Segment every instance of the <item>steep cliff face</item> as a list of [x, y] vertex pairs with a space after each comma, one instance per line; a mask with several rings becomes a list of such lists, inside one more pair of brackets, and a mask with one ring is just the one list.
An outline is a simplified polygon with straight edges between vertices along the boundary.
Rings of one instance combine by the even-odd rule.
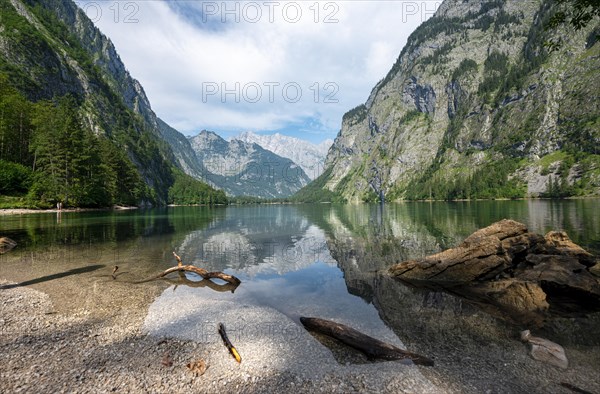
[[[157, 118], [151, 107], [150, 103], [140, 83], [132, 77], [126, 69], [112, 42], [101, 32], [76, 4], [70, 1], [58, 0], [24, 0], [24, 2], [32, 7], [38, 6], [52, 13], [63, 24], [70, 34], [77, 38], [83, 49], [92, 55], [93, 62], [102, 72], [103, 80], [119, 95], [126, 106], [142, 116], [151, 127], [157, 128]], [[15, 4], [19, 0], [13, 0]]]
[[239, 196], [256, 196], [266, 198], [283, 198], [289, 196], [308, 184], [310, 180], [301, 168], [292, 161], [277, 155], [254, 143], [248, 143], [235, 139], [228, 142], [213, 132], [205, 130], [189, 140], [202, 167], [206, 169], [202, 179], [226, 191], [228, 195]]
[[[600, 71], [598, 60], [600, 44], [595, 43], [594, 24], [579, 32], [567, 30], [549, 33], [544, 27], [553, 10], [550, 1], [518, 1], [446, 0], [431, 19], [424, 23], [414, 32], [388, 75], [376, 85], [366, 103], [347, 113], [343, 118], [342, 127], [327, 157], [325, 174], [317, 183], [351, 201], [372, 200], [383, 194], [389, 199], [418, 198], [478, 198], [581, 194], [598, 194], [600, 189], [600, 157], [596, 155], [600, 138]], [[567, 35], [566, 45], [549, 54], [542, 44], [553, 34]]]
[[158, 119], [158, 129], [163, 140], [169, 144], [177, 161], [177, 165], [187, 174], [197, 179], [202, 179], [206, 174], [206, 170], [198, 159], [196, 154], [191, 145], [190, 140], [178, 131], [173, 128], [159, 118]]

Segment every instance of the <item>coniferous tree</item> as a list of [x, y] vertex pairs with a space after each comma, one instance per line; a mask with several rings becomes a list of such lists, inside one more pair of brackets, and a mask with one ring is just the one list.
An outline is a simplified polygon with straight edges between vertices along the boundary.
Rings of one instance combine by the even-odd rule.
[[29, 165], [30, 159], [28, 144], [30, 139], [31, 129], [30, 119], [31, 113], [31, 104], [15, 89], [9, 85], [6, 76], [0, 75], [0, 160], [9, 161], [25, 165]]

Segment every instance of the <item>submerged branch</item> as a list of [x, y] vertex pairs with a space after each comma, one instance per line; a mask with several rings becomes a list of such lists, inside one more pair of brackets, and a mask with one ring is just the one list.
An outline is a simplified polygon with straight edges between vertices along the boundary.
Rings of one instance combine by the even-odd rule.
[[364, 334], [352, 328], [336, 322], [318, 318], [304, 317], [300, 317], [300, 321], [304, 325], [306, 329], [318, 332], [334, 338], [349, 346], [354, 348], [364, 353], [370, 358], [375, 358], [389, 360], [410, 360], [418, 365], [430, 366], [434, 366], [434, 361], [424, 356], [407, 351]]
[[181, 285], [190, 287], [195, 288], [207, 287], [214, 291], [221, 292], [233, 292], [237, 289], [238, 285], [231, 283], [226, 283], [222, 284], [216, 283], [209, 279], [203, 279], [199, 281], [190, 280], [185, 276], [183, 271], [179, 271], [181, 277], [176, 279], [166, 278], [161, 278], [165, 281], [171, 285], [179, 286]]
[[191, 272], [197, 274], [206, 280], [215, 279], [220, 279], [225, 281], [232, 285], [237, 286], [242, 283], [237, 277], [223, 273], [218, 271], [210, 272], [202, 268], [191, 265], [183, 265], [181, 258], [174, 252], [173, 253], [179, 265], [172, 267], [153, 277], [133, 283], [143, 283], [159, 279], [164, 277], [174, 272]]

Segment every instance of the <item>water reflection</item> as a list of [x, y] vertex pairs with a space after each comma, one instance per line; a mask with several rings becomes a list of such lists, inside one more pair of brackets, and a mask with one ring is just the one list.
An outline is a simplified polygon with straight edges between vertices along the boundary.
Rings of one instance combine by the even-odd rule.
[[158, 279], [164, 282], [174, 286], [173, 291], [175, 291], [178, 286], [186, 286], [192, 288], [209, 288], [214, 291], [219, 292], [229, 292], [234, 293], [239, 285], [230, 283], [216, 283], [215, 281], [208, 279], [197, 280], [195, 277], [191, 279], [183, 273], [179, 271], [179, 277], [175, 279], [171, 278], [164, 278]]
[[[478, 318], [475, 326], [486, 327], [477, 334], [470, 318], [482, 312], [474, 305], [452, 295], [436, 291], [411, 288], [378, 274], [378, 270], [385, 270], [394, 263], [431, 254], [456, 245], [472, 232], [503, 218], [509, 218], [527, 223], [531, 231], [542, 233], [556, 229], [565, 230], [578, 243], [597, 255], [600, 236], [600, 216], [598, 212], [599, 200], [558, 201], [516, 201], [461, 203], [432, 203], [388, 204], [383, 210], [378, 206], [372, 205], [332, 207], [322, 215], [322, 227], [328, 230], [328, 247], [343, 273], [349, 291], [376, 305], [381, 317], [400, 334], [402, 339], [417, 343], [429, 343], [433, 336], [440, 336], [443, 326], [451, 327], [463, 324], [460, 329], [474, 337], [485, 337], [492, 332], [503, 335], [512, 330], [503, 323], [494, 321], [490, 316]], [[575, 319], [566, 324], [564, 319], [550, 322], [546, 328], [548, 335], [568, 343], [574, 341], [589, 343], [600, 343], [600, 335], [584, 337], [580, 334], [598, 326], [600, 317], [596, 314], [588, 319]]]
[[[204, 228], [189, 232], [176, 249], [186, 263], [192, 263], [211, 271], [221, 271], [233, 274], [243, 281], [234, 294], [218, 294], [206, 289], [177, 289], [176, 295], [170, 288], [156, 301], [156, 305], [171, 305], [165, 308], [175, 308], [177, 304], [192, 299], [234, 302], [239, 305], [250, 305], [275, 311], [298, 323], [300, 316], [317, 316], [341, 321], [402, 346], [400, 340], [378, 317], [378, 312], [372, 304], [364, 302], [360, 297], [349, 293], [343, 275], [329, 249], [325, 230], [314, 223], [310, 215], [305, 215], [302, 207], [290, 206], [229, 207], [221, 219]], [[162, 334], [166, 328], [173, 336], [192, 335], [188, 328], [170, 324], [162, 326], [154, 320], [154, 315], [148, 317]], [[211, 316], [200, 314], [197, 319], [207, 319]]]
[[[544, 233], [550, 230], [564, 229], [575, 242], [594, 253], [600, 252], [600, 204], [598, 200], [544, 201], [535, 200], [441, 203], [413, 203], [377, 205], [329, 205], [325, 204], [286, 206], [269, 205], [225, 208], [186, 207], [116, 212], [62, 213], [60, 222], [55, 215], [44, 214], [0, 217], [0, 232], [18, 242], [18, 248], [1, 257], [0, 276], [22, 282], [71, 270], [86, 265], [119, 265], [124, 272], [118, 280], [140, 280], [175, 264], [170, 252], [177, 251], [185, 261], [209, 270], [233, 273], [245, 282], [235, 293], [236, 297], [250, 297], [293, 318], [303, 314], [323, 313], [324, 317], [360, 320], [357, 314], [379, 313], [392, 328], [400, 315], [424, 311], [450, 311], [468, 316], [477, 312], [473, 307], [452, 296], [408, 288], [385, 278], [379, 272], [400, 261], [425, 256], [455, 245], [474, 231], [503, 218], [509, 218], [526, 223], [532, 231]], [[28, 271], [18, 270], [24, 264], [28, 265]], [[372, 312], [360, 309], [368, 305]], [[181, 285], [188, 279], [179, 278]]]
[[[519, 328], [498, 320], [460, 298], [441, 292], [410, 288], [380, 274], [395, 262], [428, 255], [455, 245], [476, 230], [506, 217], [526, 223], [532, 231], [565, 230], [575, 242], [597, 255], [600, 251], [600, 202], [596, 200], [565, 201], [506, 201], [443, 203], [415, 203], [376, 205], [322, 205], [232, 207], [220, 208], [190, 207], [118, 212], [62, 213], [60, 221], [52, 214], [0, 216], [0, 234], [18, 241], [18, 247], [0, 257], [0, 277], [21, 283], [41, 278], [54, 278], [31, 285], [50, 294], [54, 304], [66, 311], [91, 310], [98, 304], [102, 310], [148, 306], [147, 330], [158, 335], [180, 336], [221, 346], [215, 323], [224, 322], [250, 362], [263, 363], [264, 359], [252, 359], [253, 354], [272, 354], [277, 361], [282, 353], [310, 355], [287, 366], [302, 371], [320, 353], [318, 365], [326, 365], [330, 360], [320, 344], [306, 344], [306, 333], [297, 320], [299, 316], [313, 316], [339, 321], [372, 336], [436, 359], [436, 372], [455, 364], [459, 367], [442, 376], [446, 379], [481, 381], [478, 368], [463, 368], [473, 360], [487, 367], [489, 380], [477, 388], [490, 388], [498, 377], [504, 386], [492, 391], [521, 392], [536, 391], [545, 381], [536, 366], [514, 357], [526, 351], [518, 339]], [[559, 343], [576, 356], [575, 374], [597, 365], [600, 336], [600, 319], [597, 314], [587, 319], [558, 319], [536, 334]], [[176, 264], [171, 251], [177, 251], [186, 264], [194, 264], [211, 271], [224, 271], [243, 280], [235, 292], [218, 282], [205, 282], [191, 275], [133, 286], [128, 283], [155, 275]], [[120, 266], [117, 281], [109, 276], [114, 265]], [[502, 366], [502, 377], [496, 376], [496, 366]], [[271, 360], [267, 367], [283, 367]], [[52, 276], [67, 272], [77, 273], [62, 277]], [[75, 270], [90, 266], [90, 272]], [[93, 272], [95, 266], [106, 266]]]
[[144, 210], [77, 212], [60, 212], [60, 221], [53, 214], [35, 214], [0, 216], [0, 230], [4, 236], [8, 236], [16, 241], [21, 249], [26, 248], [31, 251], [37, 248], [46, 248], [50, 246], [71, 245], [90, 245], [125, 242], [142, 237], [147, 238], [156, 237], [164, 239], [174, 235], [196, 230], [218, 220], [220, 216], [224, 213], [224, 209], [211, 209], [204, 207], [183, 207], [175, 209], [168, 208]]
[[207, 228], [188, 233], [181, 244], [177, 248], [184, 260], [201, 264], [205, 269], [222, 271], [230, 269], [240, 272], [249, 277], [261, 274], [282, 274], [307, 267], [317, 261], [334, 263], [327, 249], [322, 231], [312, 223], [293, 206], [255, 206], [228, 208], [223, 218]]
[[[134, 291], [128, 282], [143, 279], [162, 271], [173, 264], [171, 253], [188, 231], [200, 229], [219, 219], [219, 215], [225, 210], [198, 208], [192, 210], [187, 209], [165, 209], [110, 212], [62, 212], [60, 222], [56, 222], [56, 214], [47, 213], [7, 216], [0, 216], [0, 234], [9, 236], [19, 244], [9, 253], [0, 255], [0, 278], [17, 283], [25, 283], [48, 294], [56, 308], [69, 313], [83, 310], [87, 313], [103, 313], [114, 308], [131, 308], [135, 305], [144, 305], [149, 295], [164, 289], [165, 285], [160, 283], [148, 284], [143, 291]], [[120, 266], [115, 281], [111, 275], [114, 265]], [[40, 282], [39, 278], [53, 278]]]

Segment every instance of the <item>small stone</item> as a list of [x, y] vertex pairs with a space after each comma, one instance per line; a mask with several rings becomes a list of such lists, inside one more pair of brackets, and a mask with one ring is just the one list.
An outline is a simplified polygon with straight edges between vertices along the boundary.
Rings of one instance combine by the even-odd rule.
[[[187, 364], [187, 368], [192, 372], [196, 374], [196, 376], [202, 376], [206, 371], [208, 367], [206, 363], [203, 359], [201, 359], [194, 362], [189, 363]], [[215, 384], [215, 382], [212, 383]]]
[[564, 369], [568, 368], [568, 361], [563, 347], [555, 343], [545, 339], [531, 336], [529, 329], [521, 332], [521, 338], [522, 340], [530, 343], [532, 347], [530, 354], [535, 359], [558, 367]]

